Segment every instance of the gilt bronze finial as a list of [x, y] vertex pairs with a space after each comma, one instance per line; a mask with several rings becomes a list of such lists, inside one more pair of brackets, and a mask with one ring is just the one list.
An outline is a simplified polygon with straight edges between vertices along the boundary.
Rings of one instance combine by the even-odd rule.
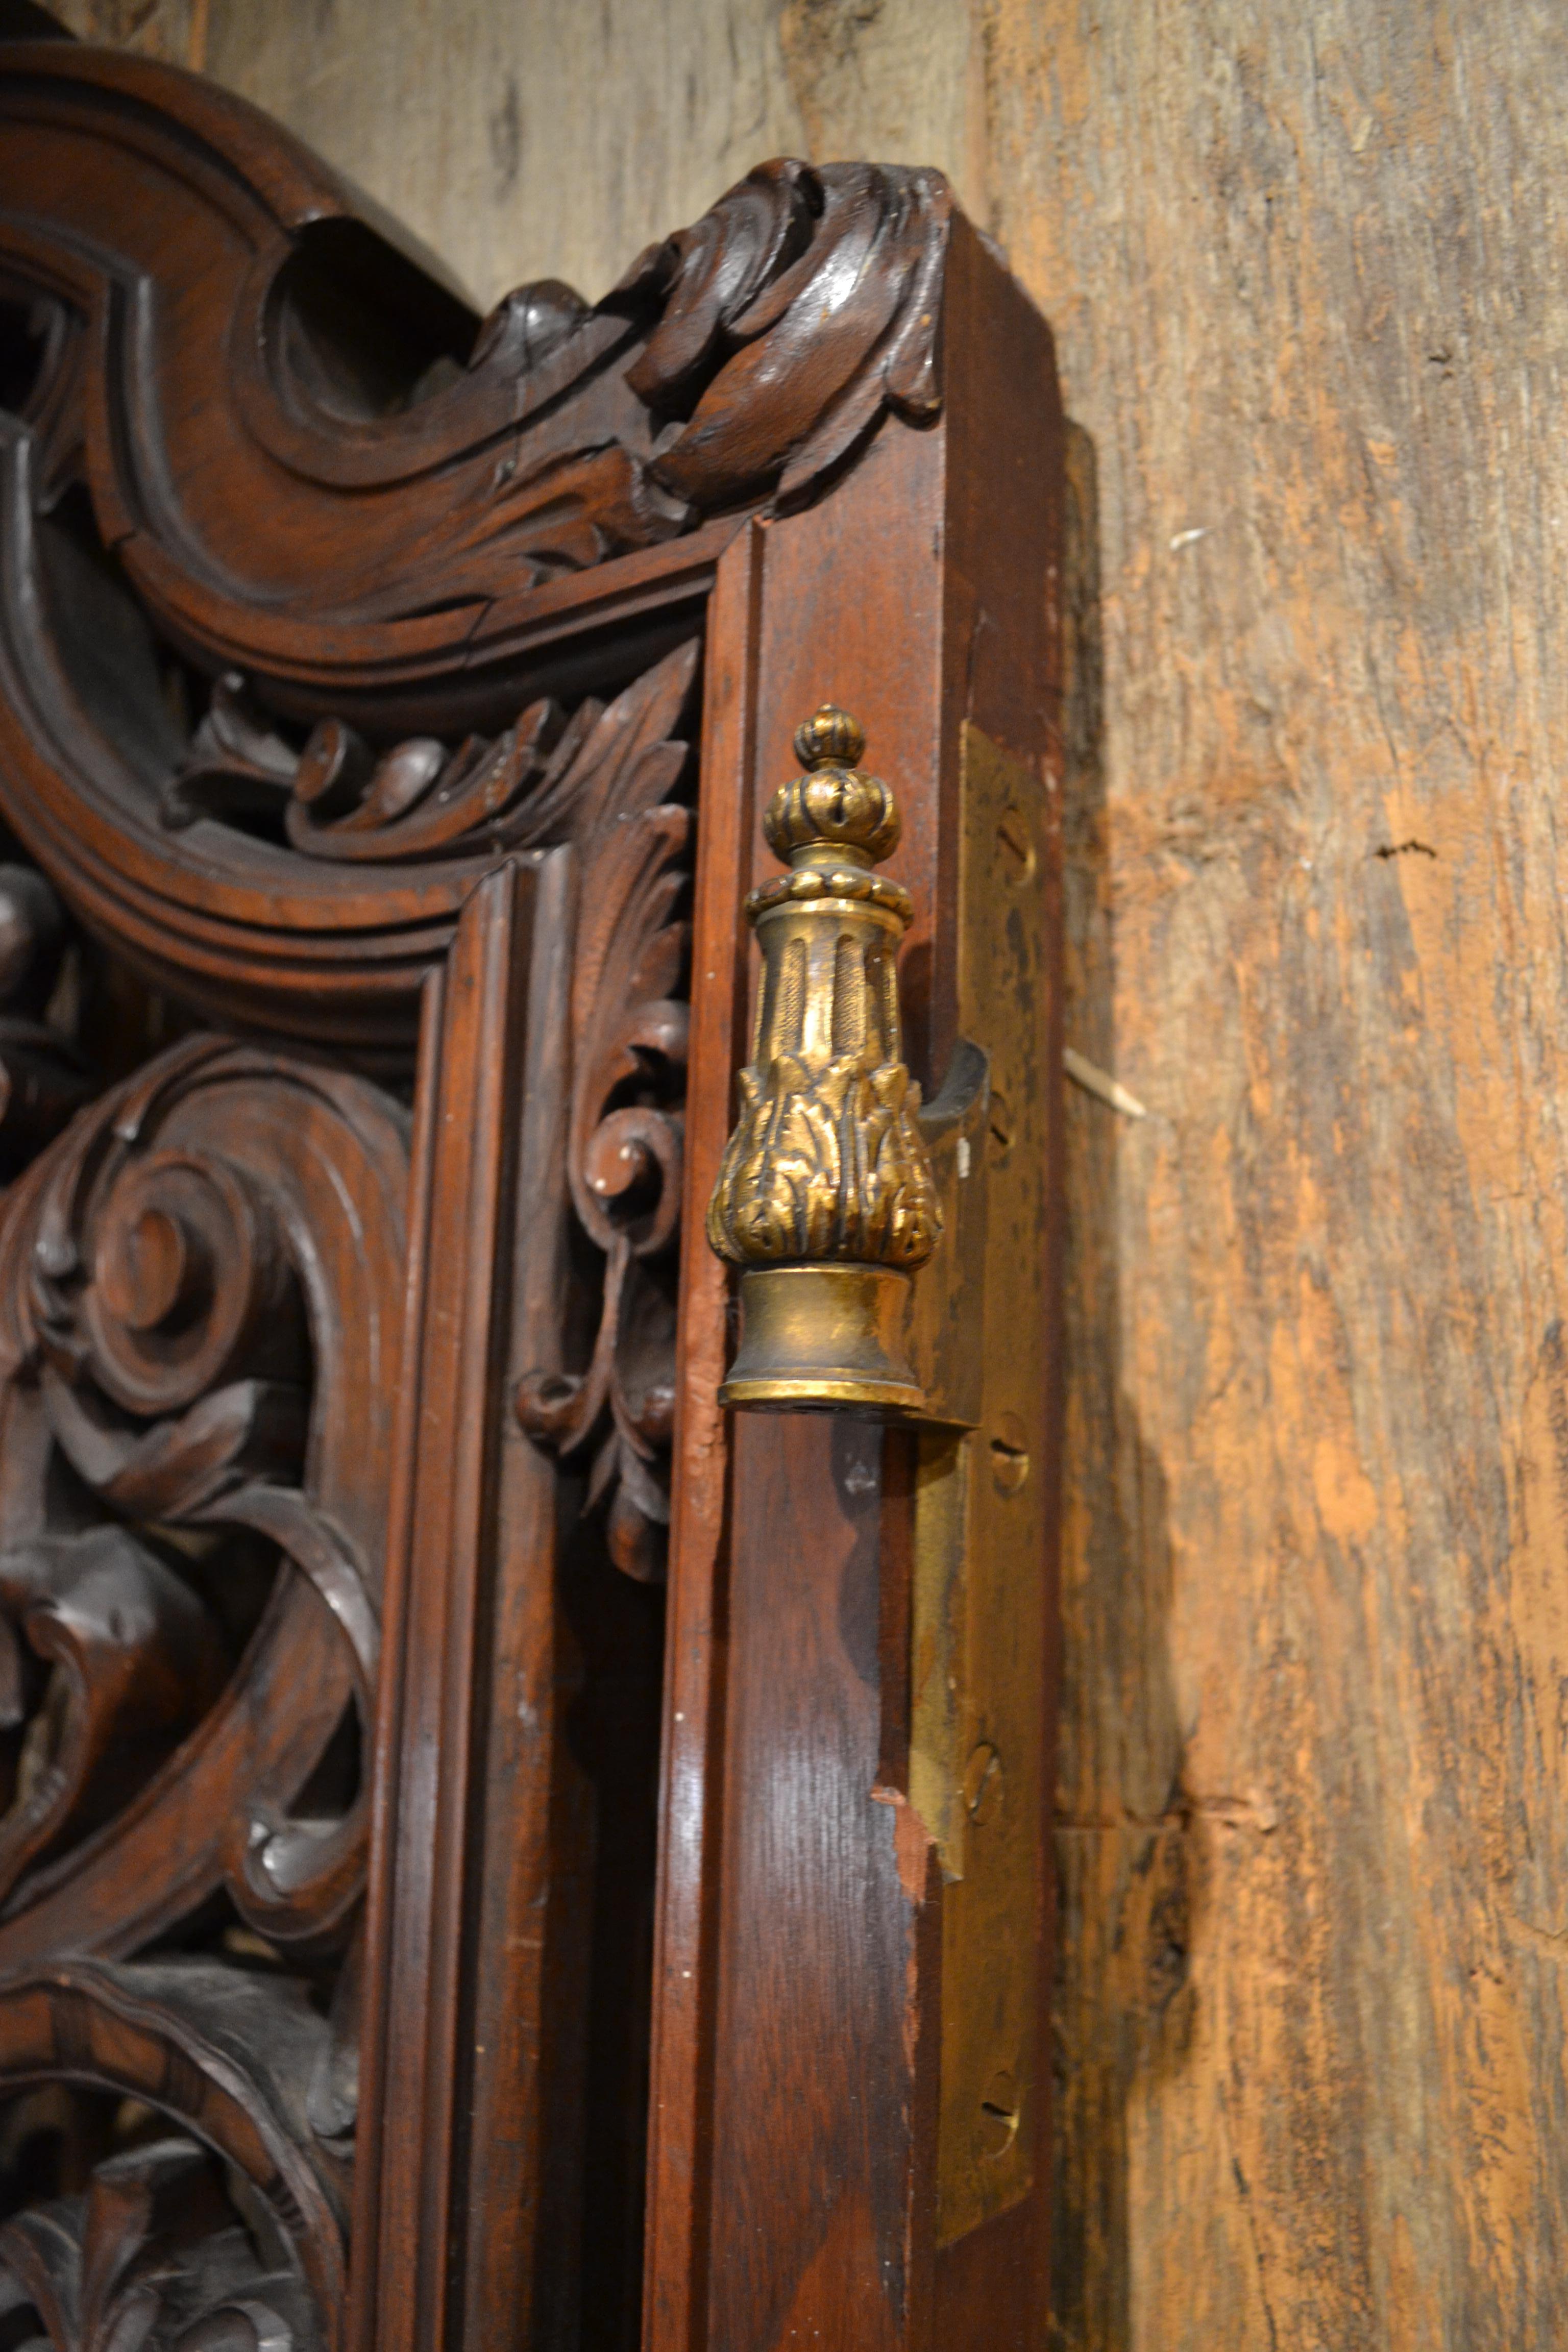
[[903, 886], [871, 870], [898, 846], [900, 820], [889, 785], [858, 769], [866, 735], [849, 713], [825, 704], [795, 735], [804, 772], [777, 788], [763, 821], [767, 841], [790, 869], [752, 891], [744, 903], [764, 961], [751, 1061], [741, 1074], [742, 1114], [728, 1144], [708, 1215], [713, 1249], [743, 1269], [744, 1344], [722, 1395], [727, 1403], [915, 1410], [921, 1401], [903, 1344], [910, 1273], [928, 1259], [942, 1225], [928, 1154], [917, 1120], [921, 1095], [902, 1059], [895, 956], [913, 910]]

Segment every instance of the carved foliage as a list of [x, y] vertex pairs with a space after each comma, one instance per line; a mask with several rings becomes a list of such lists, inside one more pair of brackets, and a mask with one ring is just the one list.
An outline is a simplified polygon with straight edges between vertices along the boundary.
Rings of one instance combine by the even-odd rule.
[[567, 1161], [571, 1200], [582, 1230], [604, 1257], [602, 1302], [590, 1361], [583, 1373], [532, 1373], [521, 1383], [516, 1405], [522, 1426], [568, 1456], [593, 1446], [589, 1499], [609, 1493], [612, 1553], [626, 1572], [647, 1580], [661, 1573], [674, 1396], [674, 1253], [679, 1208], [688, 1007], [682, 999], [689, 928], [678, 910], [686, 887], [690, 812], [672, 799], [689, 754], [676, 736], [691, 688], [698, 651], [693, 645], [667, 658], [599, 717], [581, 755], [572, 836], [578, 867], [576, 931], [570, 1003], [572, 1080]]
[[[342, 2175], [354, 2121], [359, 1927], [369, 1793], [337, 1756], [346, 1718], [368, 1729], [376, 1674], [380, 1579], [404, 1276], [405, 1120], [365, 1082], [208, 1037], [178, 1045], [86, 1111], [14, 1189], [0, 1231], [0, 1725], [10, 1730], [10, 1800], [0, 1818], [0, 2089], [43, 2076], [119, 2091], [186, 2127], [112, 2151], [84, 2188], [19, 2215], [0, 2234], [1, 2294], [31, 2305], [59, 2352], [306, 2347], [332, 2340], [342, 2288]], [[199, 1918], [223, 1895], [247, 1954], [152, 1964], [128, 1958]], [[103, 1956], [45, 1968], [38, 1961], [62, 1950]], [[222, 2168], [249, 2185], [233, 2208]]]
[[[481, 330], [469, 369], [478, 377], [516, 370], [516, 436], [444, 520], [427, 526], [397, 584], [367, 586], [353, 602], [360, 618], [394, 619], [410, 609], [403, 578], [417, 578], [422, 604], [443, 593], [507, 593], [677, 535], [710, 515], [772, 497], [781, 508], [801, 503], [856, 449], [889, 407], [910, 422], [929, 422], [941, 406], [936, 358], [949, 196], [940, 174], [892, 167], [776, 161], [757, 166], [696, 224], [649, 247], [597, 308], [584, 308], [566, 288], [526, 288], [506, 298]], [[272, 376], [281, 402], [299, 416], [310, 404], [305, 386], [279, 380], [280, 350]], [[437, 432], [442, 404], [458, 412], [469, 391], [459, 383], [435, 401], [424, 429]], [[598, 381], [611, 358], [621, 359], [625, 399]]]
[[529, 1431], [572, 1456], [595, 1438], [591, 1497], [611, 1493], [610, 1539], [620, 1564], [639, 1577], [658, 1573], [673, 1395], [673, 1313], [666, 1278], [679, 1209], [681, 1117], [689, 1009], [681, 1000], [688, 929], [677, 911], [686, 883], [690, 811], [674, 800], [689, 752], [679, 733], [698, 661], [695, 643], [678, 649], [607, 706], [590, 697], [571, 714], [542, 698], [494, 740], [471, 738], [452, 751], [434, 739], [411, 739], [375, 760], [349, 726], [323, 720], [297, 756], [268, 729], [238, 678], [223, 681], [167, 813], [178, 824], [199, 813], [285, 803], [289, 839], [313, 857], [368, 862], [574, 845], [579, 879], [570, 1016], [573, 1078], [567, 1159], [571, 1197], [578, 1222], [605, 1259], [603, 1307], [591, 1363], [584, 1374], [537, 1375], [523, 1385], [519, 1410]]
[[[285, 134], [237, 113], [216, 90], [150, 63], [57, 43], [6, 45], [0, 58], [0, 177], [20, 193], [0, 214], [0, 809], [75, 908], [175, 997], [199, 994], [207, 1017], [388, 1056], [408, 1054], [422, 981], [447, 950], [472, 862], [561, 835], [538, 822], [576, 751], [552, 706], [524, 699], [542, 666], [580, 680], [614, 625], [647, 631], [650, 651], [711, 579], [722, 527], [687, 557], [654, 551], [711, 520], [813, 498], [890, 412], [916, 425], [935, 415], [950, 195], [939, 174], [863, 164], [761, 164], [698, 222], [649, 248], [596, 306], [552, 281], [514, 292], [481, 324], [351, 210], [350, 195]], [[194, 665], [226, 680], [193, 743], [183, 718]], [[568, 577], [625, 556], [628, 572], [598, 591]]]
[[[173, 1049], [88, 1112], [16, 1189], [0, 1243], [0, 1590], [12, 1601], [12, 1641], [53, 1663], [59, 1683], [27, 1732], [28, 1787], [0, 1827], [12, 1876], [82, 1813], [96, 1820], [95, 1759], [111, 1759], [121, 1804], [112, 1839], [90, 1841], [79, 1862], [119, 1877], [128, 1898], [112, 1933], [121, 1949], [162, 1924], [195, 1878], [222, 1884], [262, 1933], [282, 1939], [325, 1931], [351, 1909], [363, 1864], [363, 1803], [343, 1821], [291, 1824], [288, 1810], [348, 1705], [368, 1706], [376, 1659], [375, 1612], [402, 1274], [403, 1122], [364, 1083], [201, 1037]], [[201, 1590], [137, 1528], [184, 1532], [174, 1559], [213, 1555], [217, 1530], [246, 1528], [279, 1548], [289, 1564], [216, 1706], [201, 1713], [218, 1675], [213, 1630], [202, 1622]], [[200, 1730], [139, 1796], [125, 1742], [153, 1766], [200, 1715]], [[272, 1678], [304, 1649], [314, 1654], [284, 1706]], [[55, 1502], [57, 1462], [69, 1466], [80, 1501]], [[49, 1835], [19, 1825], [52, 1790]], [[70, 1867], [58, 1860], [35, 1892], [68, 1888]], [[26, 1917], [26, 1884], [9, 1906]]]
[[[308, 615], [366, 629], [417, 620], [427, 651], [463, 642], [482, 603], [655, 544], [721, 511], [809, 497], [889, 410], [918, 423], [939, 407], [937, 354], [951, 196], [938, 173], [892, 167], [776, 161], [757, 166], [698, 222], [648, 248], [597, 306], [553, 281], [517, 289], [481, 325], [348, 212], [345, 194], [279, 131], [226, 159], [224, 203], [192, 159], [217, 128], [205, 93], [153, 67], [134, 69], [141, 144], [131, 181], [116, 84], [132, 78], [123, 66], [35, 48], [0, 110], [0, 171], [7, 120], [23, 124], [33, 184], [71, 184], [73, 235], [25, 209], [0, 222], [0, 270], [38, 327], [12, 373], [33, 379], [22, 404], [35, 444], [33, 498], [52, 503], [64, 481], [91, 476], [104, 540], [121, 546], [141, 591], [166, 624], [223, 662], [302, 677], [330, 651], [309, 641]], [[408, 367], [379, 368], [346, 321], [374, 320], [384, 357], [405, 345]], [[233, 508], [209, 499], [202, 485], [222, 467], [234, 478]], [[123, 311], [147, 321], [144, 334], [104, 331]], [[55, 142], [61, 100], [72, 109], [72, 143]], [[179, 320], [163, 301], [183, 262]], [[95, 161], [84, 184], [79, 163], [84, 136]]]
[[[297, 2284], [288, 2275], [265, 2273], [238, 2219], [208, 2218], [214, 2224], [202, 2235], [193, 2224], [193, 2206], [219, 2204], [206, 2152], [188, 2137], [173, 2137], [142, 2144], [99, 2166], [86, 2193], [27, 2209], [0, 2231], [0, 2312], [30, 2305], [57, 2352], [120, 2352], [127, 2345], [193, 2352], [220, 2345], [236, 2352], [279, 2352], [304, 2338]], [[276, 2306], [296, 2307], [292, 2325]]]
[[[342, 863], [382, 864], [499, 855], [584, 838], [614, 814], [619, 762], [632, 758], [625, 739], [627, 726], [639, 723], [646, 680], [611, 708], [590, 696], [570, 714], [551, 697], [535, 700], [497, 737], [469, 735], [453, 749], [430, 737], [412, 738], [376, 756], [353, 727], [334, 718], [317, 724], [300, 753], [293, 751], [257, 709], [243, 677], [232, 673], [218, 682], [210, 710], [197, 730], [190, 760], [163, 794], [163, 822], [177, 828], [205, 814], [281, 814], [290, 845], [311, 858]], [[679, 772], [685, 747], [674, 746], [672, 775]], [[689, 653], [674, 657], [689, 674]]]
[[337, 2341], [344, 2272], [343, 2201], [341, 2172], [315, 2138], [297, 2095], [328, 2032], [296, 1987], [265, 1982], [229, 1968], [183, 1961], [121, 1968], [75, 1960], [0, 1983], [0, 2090], [41, 2077], [129, 2099], [159, 2119], [134, 2127], [128, 2146], [97, 2164], [82, 2189], [29, 2206], [0, 2228], [0, 2318], [29, 2305], [54, 2352], [324, 2352]]
[[798, 500], [850, 453], [888, 406], [911, 421], [929, 421], [941, 404], [935, 357], [949, 195], [940, 174], [855, 163], [816, 168], [785, 160], [758, 166], [696, 224], [644, 254], [602, 308], [662, 297], [660, 319], [626, 380], [657, 415], [686, 420], [652, 463], [659, 483], [705, 510], [774, 486], [781, 505]]

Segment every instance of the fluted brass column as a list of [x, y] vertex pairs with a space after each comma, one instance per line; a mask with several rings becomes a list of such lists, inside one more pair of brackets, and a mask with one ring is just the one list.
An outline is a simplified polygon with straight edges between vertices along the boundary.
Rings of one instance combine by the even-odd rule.
[[721, 1399], [729, 1405], [916, 1412], [924, 1400], [907, 1356], [910, 1274], [928, 1259], [943, 1223], [926, 1147], [917, 1122], [921, 1093], [902, 1060], [895, 953], [913, 912], [907, 891], [872, 868], [897, 846], [900, 821], [886, 783], [858, 771], [866, 737], [848, 714], [826, 705], [796, 731], [794, 745], [805, 771], [775, 792], [763, 822], [769, 845], [791, 870], [752, 892], [744, 905], [764, 961], [751, 1063], [740, 1074], [741, 1114], [725, 1152], [707, 1220], [712, 1247], [742, 1268], [742, 1343]]

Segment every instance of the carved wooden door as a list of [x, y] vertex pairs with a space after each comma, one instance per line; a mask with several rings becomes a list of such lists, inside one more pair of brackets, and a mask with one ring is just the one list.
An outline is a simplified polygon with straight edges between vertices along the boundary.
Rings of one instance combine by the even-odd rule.
[[[931, 173], [764, 164], [589, 309], [554, 282], [521, 289], [481, 323], [308, 154], [237, 100], [150, 62], [49, 42], [0, 47], [0, 967], [5, 1195], [0, 1215], [0, 2325], [5, 2346], [230, 2352], [647, 2345], [661, 2352], [1037, 2343], [1042, 2326], [1050, 1402], [1059, 420], [1047, 331]], [[725, 1412], [731, 1277], [702, 1230], [733, 1116], [756, 968], [741, 900], [757, 902], [901, 932], [902, 1048], [886, 939], [827, 1009], [824, 1061], [860, 1091], [823, 1113], [784, 948], [754, 1036], [752, 1104], [794, 1085], [801, 1133], [870, 1169], [894, 1130], [931, 1156], [921, 1244], [846, 1238], [844, 1160], [820, 1231], [795, 1244], [736, 1176], [714, 1234], [741, 1260], [915, 1263], [924, 1418]], [[856, 730], [830, 715], [810, 754], [786, 880], [758, 826], [799, 722], [828, 700], [852, 709], [900, 806], [903, 839], [861, 828]], [[939, 1100], [916, 1139], [905, 1061]]]

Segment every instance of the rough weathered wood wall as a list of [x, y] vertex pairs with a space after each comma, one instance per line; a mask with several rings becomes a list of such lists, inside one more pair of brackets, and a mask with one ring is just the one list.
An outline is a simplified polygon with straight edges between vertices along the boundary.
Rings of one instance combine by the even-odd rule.
[[559, 272], [601, 291], [646, 238], [693, 215], [752, 160], [783, 149], [942, 163], [1055, 321], [1073, 418], [1081, 535], [1069, 1036], [1148, 1107], [1140, 1121], [1073, 1093], [1071, 1480], [1059, 1855], [1064, 1904], [1057, 2337], [1081, 2352], [1512, 2352], [1561, 2343], [1568, 2168], [1563, 1987], [1568, 1958], [1568, 960], [1558, 801], [1568, 713], [1563, 400], [1568, 316], [1563, 156], [1568, 34], [1557, 0], [111, 0], [76, 17], [198, 62], [281, 115], [412, 224], [485, 299], [523, 275]]

